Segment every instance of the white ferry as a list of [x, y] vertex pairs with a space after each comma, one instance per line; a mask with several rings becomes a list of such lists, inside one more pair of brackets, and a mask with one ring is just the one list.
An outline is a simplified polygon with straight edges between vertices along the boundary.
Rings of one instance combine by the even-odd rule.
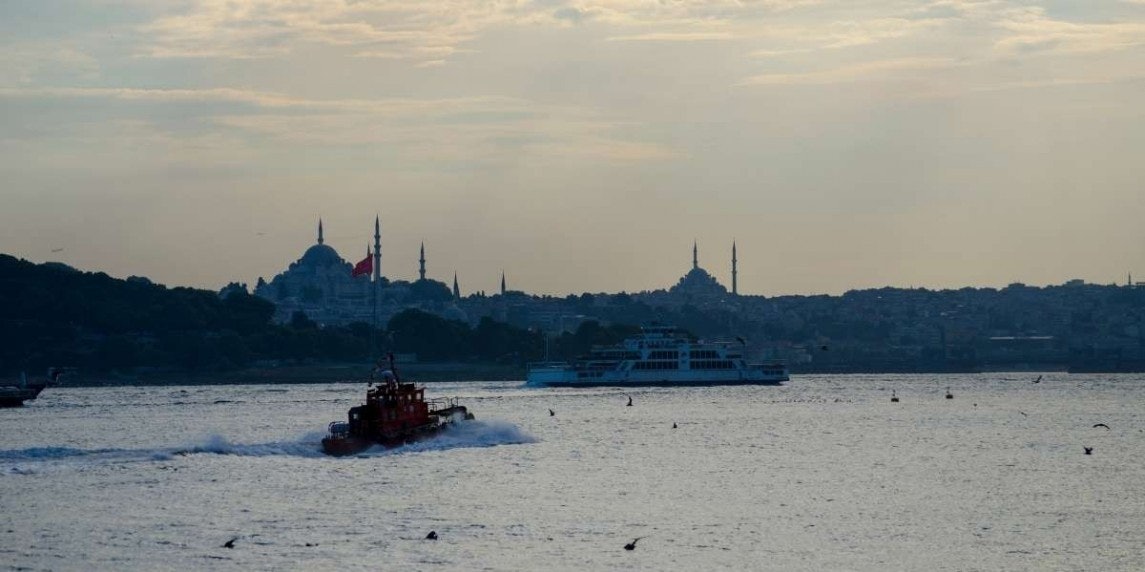
[[789, 380], [789, 373], [785, 364], [778, 362], [763, 364], [748, 364], [743, 357], [742, 345], [723, 342], [692, 342], [674, 327], [642, 327], [642, 334], [626, 339], [618, 346], [594, 347], [589, 355], [571, 364], [563, 362], [545, 362], [530, 364], [527, 375], [527, 386], [571, 387], [604, 386], [694, 386], [717, 385], [776, 385]]

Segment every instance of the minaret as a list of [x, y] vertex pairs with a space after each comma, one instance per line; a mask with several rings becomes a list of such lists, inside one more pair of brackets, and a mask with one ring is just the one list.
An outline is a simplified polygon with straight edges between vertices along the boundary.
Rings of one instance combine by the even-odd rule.
[[504, 271], [502, 272], [501, 283], [500, 292], [503, 297], [506, 293], [506, 280]]
[[698, 269], [698, 250], [697, 243], [694, 239], [693, 254], [693, 269]]
[[425, 276], [426, 272], [425, 263], [426, 262], [425, 257], [424, 242], [422, 242], [420, 247], [419, 270], [419, 274], [420, 280], [425, 280]]
[[375, 283], [380, 282], [381, 272], [381, 256], [380, 233], [380, 216], [376, 216], [375, 223], [375, 228], [374, 259], [374, 263], [373, 267], [374, 273], [373, 279]]
[[738, 295], [737, 280], [737, 267], [736, 244], [733, 239], [732, 258], [732, 295]]
[[373, 258], [373, 279], [371, 292], [372, 294], [372, 314], [370, 344], [370, 348], [371, 360], [376, 356], [375, 351], [381, 352], [377, 343], [376, 334], [378, 327], [378, 293], [380, 285], [381, 254], [380, 237], [380, 216], [376, 214], [375, 223], [375, 238]]
[[318, 233], [317, 244], [324, 244], [323, 231], [323, 225], [320, 217], [318, 225]]
[[453, 283], [453, 296], [456, 301], [461, 299], [459, 287], [457, 275], [456, 271], [455, 271]]

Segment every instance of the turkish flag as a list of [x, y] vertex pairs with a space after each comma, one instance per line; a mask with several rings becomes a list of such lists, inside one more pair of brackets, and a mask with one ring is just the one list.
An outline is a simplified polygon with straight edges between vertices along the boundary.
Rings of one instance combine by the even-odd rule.
[[372, 256], [368, 254], [367, 257], [362, 260], [355, 265], [352, 271], [352, 277], [356, 277], [364, 275], [369, 275], [373, 272]]

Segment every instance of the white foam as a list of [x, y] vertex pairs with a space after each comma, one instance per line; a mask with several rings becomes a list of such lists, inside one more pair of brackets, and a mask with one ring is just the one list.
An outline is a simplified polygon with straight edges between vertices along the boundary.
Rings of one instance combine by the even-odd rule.
[[[207, 435], [200, 440], [180, 447], [155, 449], [84, 449], [61, 447], [45, 447], [6, 451], [0, 451], [0, 462], [10, 462], [6, 474], [33, 474], [37, 465], [66, 463], [77, 466], [99, 463], [116, 463], [162, 461], [170, 461], [177, 457], [205, 454], [247, 457], [290, 456], [310, 458], [325, 458], [320, 442], [325, 433], [312, 430], [292, 440], [259, 443], [235, 443], [225, 436], [217, 434]], [[378, 456], [430, 451], [443, 451], [452, 449], [533, 443], [536, 439], [513, 424], [502, 421], [464, 421], [448, 427], [436, 437], [391, 449], [376, 447], [360, 456]]]
[[390, 449], [376, 447], [359, 456], [379, 456], [431, 451], [443, 451], [460, 448], [475, 448], [534, 443], [538, 440], [512, 423], [498, 420], [472, 420], [457, 423], [448, 427], [435, 437]]

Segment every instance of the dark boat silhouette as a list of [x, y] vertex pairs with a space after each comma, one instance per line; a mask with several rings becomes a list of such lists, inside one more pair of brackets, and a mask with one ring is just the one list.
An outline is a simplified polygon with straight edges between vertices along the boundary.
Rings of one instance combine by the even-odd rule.
[[0, 407], [22, 407], [25, 401], [34, 400], [46, 387], [57, 384], [62, 371], [56, 368], [49, 368], [48, 373], [48, 379], [35, 382], [29, 382], [25, 374], [21, 372], [20, 379], [17, 383], [0, 385]]

